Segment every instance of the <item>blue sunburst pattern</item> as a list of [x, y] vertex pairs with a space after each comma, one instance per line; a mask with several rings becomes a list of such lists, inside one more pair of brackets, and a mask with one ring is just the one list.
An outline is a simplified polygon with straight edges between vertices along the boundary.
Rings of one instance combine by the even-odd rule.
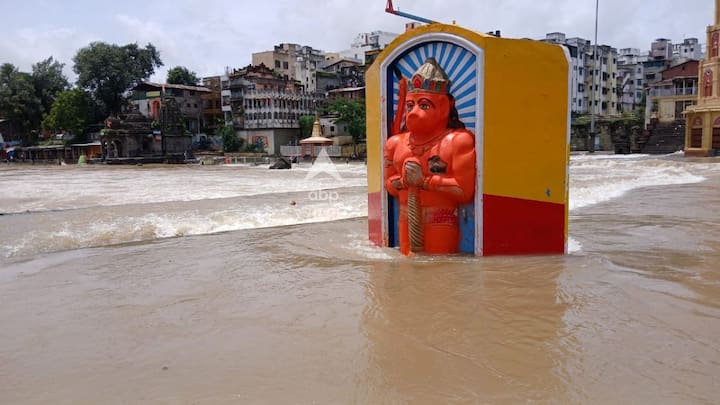
[[390, 65], [387, 72], [387, 76], [392, 82], [392, 109], [388, 115], [391, 123], [399, 100], [399, 80], [393, 73], [393, 67], [397, 67], [404, 77], [411, 78], [414, 72], [430, 57], [434, 57], [447, 74], [451, 81], [451, 93], [455, 98], [455, 103], [461, 120], [470, 131], [475, 132], [477, 120], [476, 113], [477, 71], [476, 56], [470, 51], [458, 45], [442, 41], [434, 41], [421, 44], [405, 52]]

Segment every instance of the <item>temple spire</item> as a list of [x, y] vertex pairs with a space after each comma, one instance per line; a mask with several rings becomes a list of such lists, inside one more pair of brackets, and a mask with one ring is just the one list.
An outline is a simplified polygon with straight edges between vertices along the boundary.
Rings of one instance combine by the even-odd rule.
[[320, 114], [316, 112], [315, 120], [313, 124], [313, 128], [312, 130], [311, 137], [323, 137], [323, 136], [319, 115]]

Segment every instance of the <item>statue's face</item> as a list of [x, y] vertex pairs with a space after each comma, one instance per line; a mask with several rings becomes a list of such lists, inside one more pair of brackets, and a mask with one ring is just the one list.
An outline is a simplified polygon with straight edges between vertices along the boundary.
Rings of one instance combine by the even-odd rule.
[[406, 123], [407, 129], [415, 135], [421, 138], [431, 138], [446, 128], [448, 123], [450, 110], [450, 100], [446, 94], [441, 94], [425, 92], [412, 92], [407, 95], [406, 102]]

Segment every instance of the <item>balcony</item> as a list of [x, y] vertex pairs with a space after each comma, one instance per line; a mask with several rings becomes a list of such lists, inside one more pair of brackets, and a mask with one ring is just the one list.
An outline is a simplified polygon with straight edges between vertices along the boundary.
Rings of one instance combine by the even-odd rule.
[[693, 88], [678, 89], [658, 88], [654, 88], [650, 89], [649, 93], [650, 97], [660, 97], [683, 96], [696, 96], [698, 92], [697, 93], [697, 88], [693, 87]]

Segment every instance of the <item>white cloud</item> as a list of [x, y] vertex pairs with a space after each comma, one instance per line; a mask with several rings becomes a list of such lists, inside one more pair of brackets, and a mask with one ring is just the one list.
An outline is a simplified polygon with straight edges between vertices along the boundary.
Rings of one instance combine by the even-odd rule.
[[44, 27], [35, 27], [33, 28], [24, 28], [0, 36], [0, 63], [12, 63], [22, 71], [30, 72], [33, 64], [37, 63], [51, 56], [56, 60], [65, 64], [63, 72], [72, 82], [77, 77], [72, 70], [72, 59], [79, 48], [95, 40], [92, 35], [72, 28]]
[[[202, 76], [221, 73], [225, 67], [236, 68], [250, 63], [252, 53], [270, 49], [281, 42], [293, 42], [328, 51], [347, 49], [357, 33], [381, 30], [400, 33], [409, 20], [384, 13], [386, 0], [327, 0], [300, 2], [293, 0], [253, 1], [230, 0], [126, 1], [75, 1], [70, 3], [35, 0], [3, 0], [3, 24], [0, 28], [0, 63], [9, 62], [28, 72], [32, 64], [51, 56], [66, 64], [66, 72], [72, 80], [72, 58], [78, 50], [95, 40], [122, 45], [136, 41], [141, 47], [150, 42], [158, 48], [165, 64], [152, 79], [163, 81], [168, 67], [184, 66]], [[500, 2], [488, 0], [394, 0], [394, 5], [403, 11], [450, 24], [454, 20], [460, 25], [479, 31], [502, 30], [502, 36], [539, 39], [549, 32], [558, 31], [593, 40], [595, 0], [505, 0]], [[653, 38], [664, 37], [679, 41], [687, 37], [696, 37], [705, 43], [705, 27], [714, 21], [714, 4], [713, 0], [690, 0], [682, 5], [682, 12], [678, 12], [678, 2], [671, 0], [600, 0], [598, 42], [619, 48], [636, 47], [647, 51]]]

